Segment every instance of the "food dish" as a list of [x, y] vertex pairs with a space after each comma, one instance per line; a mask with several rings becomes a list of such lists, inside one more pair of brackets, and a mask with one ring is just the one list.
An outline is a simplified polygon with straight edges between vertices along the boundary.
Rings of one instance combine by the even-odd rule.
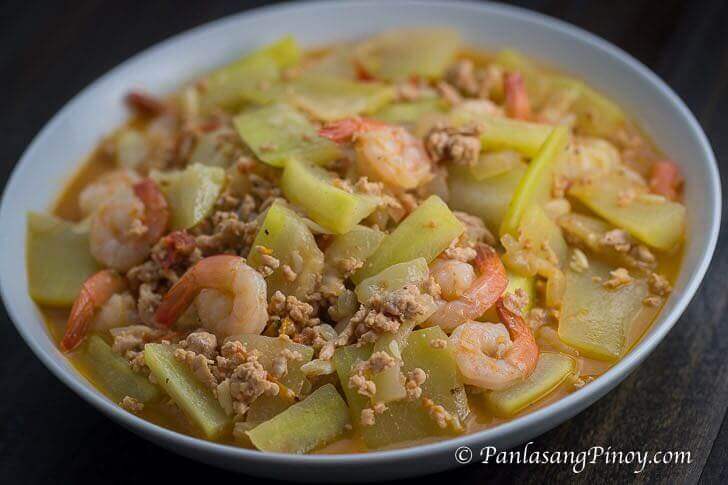
[[646, 139], [621, 108], [579, 80], [547, 70], [514, 50], [486, 53], [465, 47], [454, 29], [432, 27], [391, 30], [333, 48], [306, 51], [289, 35], [191, 82], [165, 99], [134, 91], [125, 96], [132, 120], [104, 138], [50, 213], [28, 214], [28, 274], [30, 295], [42, 306], [71, 309], [65, 319], [47, 311], [50, 332], [60, 337], [59, 346], [96, 387], [125, 409], [157, 424], [201, 437], [269, 452], [361, 452], [419, 443], [492, 427], [590, 383], [633, 347], [660, 311], [677, 275], [685, 228], [681, 170]]

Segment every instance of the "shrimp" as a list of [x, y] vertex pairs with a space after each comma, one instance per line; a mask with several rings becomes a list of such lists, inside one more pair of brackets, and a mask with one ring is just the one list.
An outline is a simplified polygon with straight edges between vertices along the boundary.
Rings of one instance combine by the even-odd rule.
[[90, 277], [82, 284], [79, 295], [75, 301], [70, 314], [64, 336], [60, 343], [61, 349], [66, 352], [72, 351], [77, 347], [94, 324], [94, 319], [98, 314], [99, 310], [116, 295], [124, 291], [126, 287], [124, 280], [115, 271], [107, 269], [96, 273]]
[[508, 388], [518, 381], [528, 376], [535, 368], [539, 355], [539, 349], [531, 330], [520, 315], [507, 307], [502, 298], [495, 305], [500, 318], [505, 325], [497, 323], [470, 321], [462, 324], [455, 329], [450, 337], [450, 342], [454, 349], [454, 356], [459, 369], [465, 383], [489, 390], [500, 390]]
[[523, 78], [519, 72], [507, 73], [504, 82], [505, 100], [506, 112], [509, 117], [525, 120], [531, 117], [531, 109], [528, 95]]
[[393, 188], [407, 190], [415, 188], [431, 179], [431, 164], [422, 142], [402, 127], [388, 124], [374, 120], [359, 118], [347, 118], [329, 124], [319, 131], [320, 135], [336, 142], [353, 141], [357, 156], [357, 166], [361, 174], [383, 182]]
[[651, 190], [655, 193], [663, 196], [670, 200], [677, 200], [679, 189], [683, 182], [683, 178], [679, 168], [674, 162], [668, 160], [664, 160], [653, 163], [649, 183]]
[[232, 335], [247, 333], [260, 334], [268, 322], [267, 299], [267, 285], [262, 275], [246, 264], [244, 258], [232, 255], [215, 255], [203, 259], [190, 268], [166, 294], [155, 314], [155, 322], [168, 327], [174, 323], [194, 301], [202, 326], [222, 340]]
[[128, 188], [121, 189], [95, 212], [91, 220], [90, 231], [90, 251], [97, 260], [106, 266], [123, 272], [144, 261], [148, 256], [152, 247], [165, 232], [169, 218], [169, 211], [165, 198], [156, 184], [151, 179], [145, 179]]
[[90, 216], [106, 201], [114, 197], [119, 191], [130, 188], [140, 180], [140, 176], [132, 170], [124, 169], [120, 169], [106, 173], [87, 186], [79, 193], [78, 200], [78, 204], [84, 217]]
[[450, 331], [467, 321], [476, 319], [485, 313], [496, 301], [506, 289], [508, 282], [505, 270], [495, 250], [486, 244], [478, 244], [476, 248], [476, 256], [474, 262], [474, 267], [467, 263], [451, 260], [436, 260], [431, 269], [434, 280], [440, 285], [444, 299], [428, 321], [429, 325], [437, 325], [446, 331]]

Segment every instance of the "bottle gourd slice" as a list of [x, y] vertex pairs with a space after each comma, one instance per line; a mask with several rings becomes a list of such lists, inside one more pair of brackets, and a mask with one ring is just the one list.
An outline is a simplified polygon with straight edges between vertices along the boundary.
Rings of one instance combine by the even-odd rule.
[[314, 163], [323, 164], [335, 159], [341, 154], [340, 150], [336, 143], [318, 135], [316, 127], [301, 113], [286, 103], [277, 103], [254, 110], [245, 112], [234, 118], [233, 122], [238, 133], [242, 139], [261, 161], [276, 167], [281, 167], [285, 165], [285, 161], [291, 158], [300, 158]]
[[222, 168], [197, 164], [186, 167], [183, 171], [159, 172], [153, 172], [151, 177], [159, 186], [165, 197], [169, 206], [171, 218], [170, 224], [173, 229], [187, 229], [198, 224], [211, 213], [225, 182], [225, 172]]
[[[370, 426], [361, 423], [361, 411], [371, 406], [371, 401], [349, 386], [349, 379], [356, 363], [368, 359], [372, 352], [372, 345], [358, 347], [354, 345], [338, 348], [333, 359], [334, 364], [349, 405], [353, 424], [360, 432], [367, 447], [374, 449], [428, 437], [454, 435], [462, 431], [461, 424], [469, 412], [457, 371], [456, 364], [448, 347], [433, 346], [433, 341], [447, 341], [447, 336], [438, 326], [412, 332], [402, 353], [403, 363], [403, 372], [409, 372], [416, 368], [422, 369], [428, 375], [421, 387], [423, 396], [412, 401], [405, 399], [388, 403], [387, 408], [382, 414], [376, 415], [374, 424]], [[428, 398], [436, 405], [441, 405], [452, 417], [451, 423], [444, 428], [440, 428], [428, 412], [424, 399]]]
[[374, 113], [390, 102], [395, 96], [394, 87], [374, 82], [358, 82], [332, 77], [309, 75], [304, 75], [285, 86], [284, 90], [290, 103], [305, 111], [318, 120], [327, 121], [332, 121], [359, 115], [366, 115]]
[[543, 145], [538, 154], [530, 163], [526, 172], [520, 182], [510, 203], [501, 225], [500, 232], [501, 236], [507, 234], [515, 235], [521, 219], [525, 211], [533, 204], [541, 205], [550, 200], [554, 169], [559, 158], [564, 154], [569, 138], [567, 127], [559, 126], [554, 128], [552, 133]]
[[384, 239], [378, 248], [367, 260], [364, 266], [352, 276], [352, 280], [357, 283], [395, 264], [413, 260], [420, 257], [424, 258], [428, 264], [450, 245], [452, 241], [461, 235], [464, 230], [462, 223], [454, 216], [446, 204], [437, 195], [432, 195], [415, 210], [404, 219], [395, 230]]
[[349, 411], [345, 402], [336, 389], [332, 384], [326, 384], [316, 390], [302, 401], [291, 406], [287, 409], [271, 419], [246, 432], [252, 443], [258, 450], [270, 452], [302, 454], [329, 443], [345, 433], [350, 423]]
[[451, 64], [460, 45], [460, 38], [457, 32], [451, 29], [441, 28], [411, 28], [394, 30], [382, 33], [360, 44], [355, 51], [356, 59], [367, 74], [376, 78], [391, 81], [409, 80], [413, 77], [432, 79], [441, 77], [447, 67]]
[[534, 370], [526, 379], [505, 390], [499, 391], [492, 391], [486, 394], [485, 399], [488, 407], [497, 415], [505, 418], [512, 417], [532, 404], [546, 397], [563, 383], [576, 370], [576, 363], [573, 358], [563, 354], [554, 352], [542, 352]]
[[112, 351], [111, 347], [97, 335], [93, 335], [88, 340], [82, 358], [88, 370], [95, 380], [111, 399], [118, 403], [127, 395], [144, 404], [157, 399], [161, 395], [160, 389], [154, 385], [144, 376], [133, 371], [126, 359]]
[[286, 164], [281, 181], [281, 186], [284, 194], [292, 203], [304, 209], [310, 218], [325, 228], [337, 234], [343, 234], [347, 232], [376, 209], [380, 203], [379, 198], [362, 194], [354, 194], [333, 185], [334, 177], [330, 173], [323, 169], [293, 157]]
[[[268, 210], [257, 234], [248, 257], [248, 262], [252, 267], [257, 269], [263, 266], [262, 251], [278, 259], [281, 265], [266, 278], [269, 298], [278, 289], [286, 295], [291, 295], [302, 298], [309, 294], [316, 285], [324, 264], [324, 255], [318, 247], [311, 231], [301, 217], [286, 206], [282, 201], [278, 199]], [[283, 273], [283, 265], [287, 265], [298, 275], [292, 282]]]
[[595, 259], [590, 259], [588, 268], [580, 272], [569, 269], [566, 274], [566, 286], [558, 329], [559, 337], [566, 343], [576, 348], [585, 356], [600, 360], [614, 361], [620, 358], [627, 349], [631, 326], [645, 306], [643, 300], [649, 295], [646, 281], [634, 277], [632, 282], [614, 289], [606, 288], [604, 284], [609, 278], [610, 267]]
[[577, 199], [597, 214], [616, 226], [625, 230], [644, 243], [657, 249], [667, 251], [676, 246], [681, 240], [684, 233], [686, 210], [682, 204], [649, 194], [638, 195], [627, 204], [620, 203], [621, 195], [634, 184], [619, 174], [608, 174], [590, 182], [577, 183], [569, 191], [569, 195]]
[[448, 185], [450, 196], [449, 204], [453, 209], [467, 212], [480, 217], [492, 232], [497, 233], [520, 181], [526, 171], [527, 167], [526, 163], [519, 163], [513, 169], [501, 174], [480, 181], [476, 180], [466, 167], [451, 167], [448, 179]]
[[202, 431], [206, 438], [213, 439], [219, 438], [230, 424], [230, 420], [211, 391], [204, 386], [184, 363], [177, 360], [174, 356], [174, 349], [171, 345], [157, 344], [146, 344], [144, 351], [145, 361], [155, 379], [191, 421]]
[[27, 259], [29, 292], [34, 301], [40, 304], [58, 306], [69, 306], [73, 304], [84, 281], [100, 268], [91, 255], [89, 247], [88, 233], [79, 229], [73, 224], [50, 215], [30, 212], [27, 216]]
[[276, 42], [250, 54], [206, 76], [203, 81], [204, 89], [198, 90], [200, 108], [204, 111], [210, 111], [217, 106], [225, 108], [234, 108], [245, 102], [263, 102], [268, 100], [268, 95], [263, 87], [279, 81], [281, 70], [296, 65], [300, 59], [301, 55], [300, 49], [293, 37], [287, 36]]

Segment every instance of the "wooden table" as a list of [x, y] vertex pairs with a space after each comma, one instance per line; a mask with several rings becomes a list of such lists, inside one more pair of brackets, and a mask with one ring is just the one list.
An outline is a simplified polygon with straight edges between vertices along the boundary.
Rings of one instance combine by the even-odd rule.
[[[725, 483], [728, 478], [728, 329], [725, 324], [728, 255], [724, 232], [706, 280], [681, 320], [646, 362], [614, 391], [577, 417], [535, 440], [535, 450], [583, 450], [597, 445], [623, 451], [690, 450], [693, 463], [680, 465], [648, 465], [641, 474], [634, 474], [632, 465], [590, 465], [578, 476], [566, 465], [471, 465], [429, 478], [454, 483], [480, 483], [491, 480], [536, 483], [580, 479], [591, 483], [654, 480], [675, 483], [703, 481]], [[122, 61], [157, 42], [189, 28], [263, 2], [123, 2], [80, 1], [67, 5], [13, 0], [0, 7], [0, 67], [1, 71], [0, 138], [1, 179], [6, 180], [14, 163], [37, 132], [57, 110], [84, 87]], [[78, 483], [83, 479], [99, 483], [198, 478], [220, 483], [245, 479], [180, 457], [151, 444], [111, 422], [62, 385], [30, 352], [2, 311], [0, 330], [0, 483]], [[650, 67], [678, 93], [696, 115], [711, 140], [723, 170], [728, 149], [728, 4], [725, 0], [663, 1], [633, 0], [615, 2], [551, 0], [514, 2], [571, 22], [611, 41]]]

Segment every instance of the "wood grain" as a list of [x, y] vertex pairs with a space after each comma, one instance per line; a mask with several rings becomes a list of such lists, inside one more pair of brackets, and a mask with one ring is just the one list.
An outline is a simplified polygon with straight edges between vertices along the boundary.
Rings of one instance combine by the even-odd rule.
[[[725, 234], [722, 230], [717, 254], [701, 289], [672, 332], [639, 369], [615, 390], [576, 418], [535, 439], [534, 450], [584, 450], [596, 445], [623, 451], [690, 450], [692, 464], [649, 465], [638, 475], [630, 465], [589, 465], [577, 476], [568, 465], [470, 465], [423, 480], [456, 483], [510, 482], [519, 483], [567, 482], [574, 479], [590, 483], [641, 482], [688, 483], [725, 483], [728, 478], [728, 358], [728, 329], [724, 322], [728, 297], [728, 254]], [[79, 90], [123, 60], [153, 44], [183, 30], [263, 2], [101, 2], [88, 0], [70, 3], [11, 1], [0, 6], [0, 71], [4, 96], [0, 118], [0, 160], [15, 160], [46, 121]], [[0, 380], [3, 396], [0, 400], [0, 483], [77, 483], [83, 479], [115, 483], [183, 478], [225, 482], [242, 479], [222, 471], [181, 458], [143, 440], [107, 420], [58, 382], [32, 355], [2, 311], [0, 331]], [[726, 34], [728, 3], [722, 0], [677, 1], [635, 0], [608, 2], [578, 0], [521, 0], [513, 3], [570, 21], [618, 45], [647, 65], [672, 86], [694, 112], [710, 138], [723, 171], [728, 171], [728, 122], [728, 44]], [[5, 180], [13, 167], [13, 162], [0, 164], [0, 178]]]

